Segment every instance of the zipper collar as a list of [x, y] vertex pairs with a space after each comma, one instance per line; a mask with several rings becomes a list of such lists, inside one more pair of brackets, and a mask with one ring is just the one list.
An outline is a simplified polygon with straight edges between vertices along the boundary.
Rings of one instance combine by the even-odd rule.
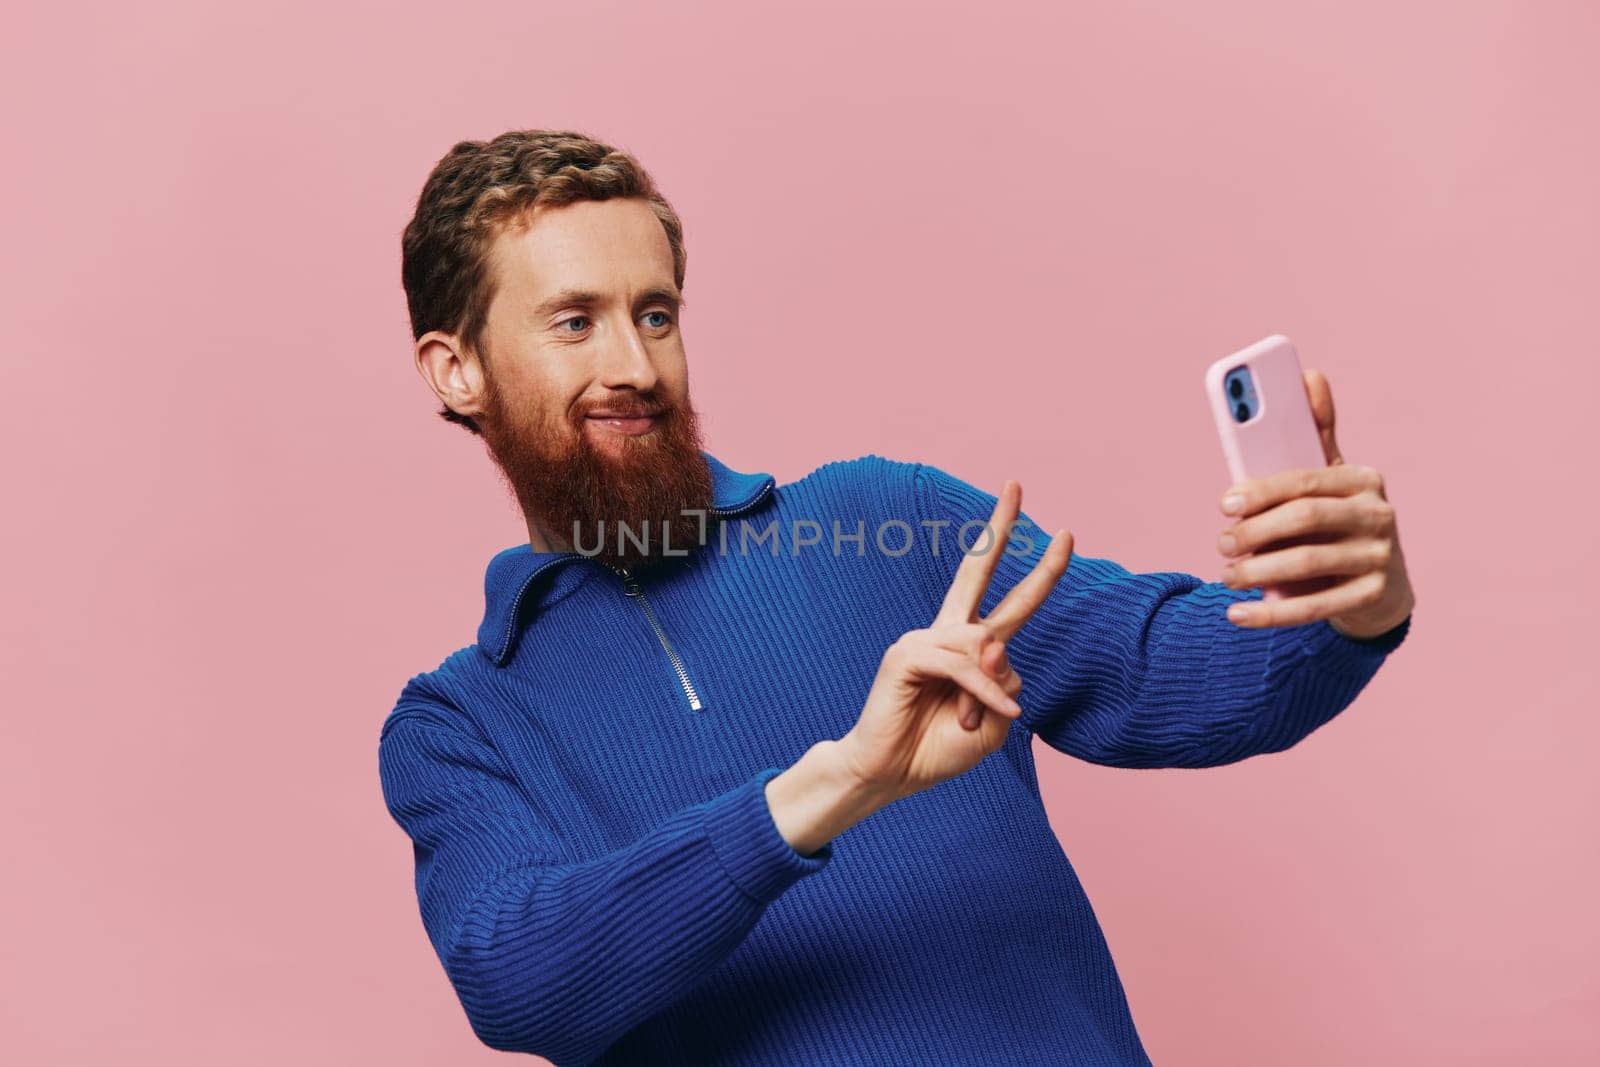
[[[530, 623], [556, 582], [552, 580], [537, 584], [540, 577], [565, 570], [562, 564], [591, 558], [575, 551], [535, 551], [527, 542], [499, 551], [489, 562], [485, 577], [485, 612], [477, 632], [478, 649], [497, 666], [504, 666], [514, 651], [520, 630]], [[770, 473], [743, 473], [731, 469], [708, 452], [702, 451], [712, 477], [712, 513], [719, 519], [733, 518], [756, 510], [770, 500], [777, 484]]]

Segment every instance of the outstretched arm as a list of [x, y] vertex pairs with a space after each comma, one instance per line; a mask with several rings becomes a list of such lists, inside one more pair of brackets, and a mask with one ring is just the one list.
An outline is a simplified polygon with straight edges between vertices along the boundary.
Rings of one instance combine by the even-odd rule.
[[[1259, 590], [1239, 591], [1180, 572], [1133, 573], [1111, 560], [1073, 554], [1065, 576], [1007, 647], [1007, 657], [1023, 679], [1021, 721], [1054, 748], [1094, 763], [1127, 767], [1197, 767], [1217, 765], [1288, 748], [1347, 707], [1409, 630], [1410, 618], [1367, 641], [1344, 635], [1325, 620], [1294, 626], [1245, 628], [1225, 616], [1231, 602], [1262, 599]], [[924, 523], [943, 522], [939, 553], [919, 556], [930, 593], [948, 585], [961, 561], [963, 544], [984, 545], [978, 526], [991, 512], [997, 498], [937, 468], [922, 463], [914, 473], [917, 512]], [[1011, 549], [1032, 548], [1024, 554], [1003, 553], [985, 599], [984, 612], [1028, 572], [1050, 541], [1024, 512]], [[961, 544], [955, 537], [966, 522], [973, 522]]]

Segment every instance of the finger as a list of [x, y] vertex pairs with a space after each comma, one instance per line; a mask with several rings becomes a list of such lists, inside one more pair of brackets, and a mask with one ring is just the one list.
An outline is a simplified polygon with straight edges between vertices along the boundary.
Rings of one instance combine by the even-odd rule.
[[964, 690], [958, 690], [957, 704], [958, 712], [958, 721], [963, 728], [969, 730], [977, 729], [981, 725], [984, 708], [971, 695]]
[[997, 639], [984, 647], [979, 658], [980, 668], [987, 674], [1003, 684], [1006, 676], [1010, 671], [1004, 643]]
[[1003, 671], [997, 672], [989, 668], [994, 656], [1004, 657], [1004, 644], [982, 622], [961, 624], [946, 624], [924, 631], [935, 646], [954, 652], [978, 664], [979, 668], [1004, 686]]
[[963, 690], [961, 696], [964, 702], [958, 720], [963, 730], [974, 731], [982, 729], [987, 722], [998, 722], [1002, 724], [1009, 724], [1009, 718], [1002, 716], [995, 716], [988, 714], [988, 709], [972, 700]]
[[995, 640], [993, 644], [985, 647], [980, 657], [980, 667], [987, 674], [999, 682], [1003, 690], [1014, 699], [1022, 688], [1021, 678], [1010, 664], [1004, 641]]
[[[1006, 694], [1015, 700], [1022, 688], [1022, 681], [1017, 672], [1010, 666], [1003, 642], [997, 640], [983, 648], [979, 661], [981, 669], [987, 674], [997, 680]], [[971, 701], [970, 696], [962, 691], [963, 704], [960, 719], [963, 727], [970, 730], [978, 728], [982, 722], [982, 707]]]
[[1221, 581], [1230, 588], [1241, 589], [1269, 586], [1321, 576], [1355, 575], [1386, 568], [1390, 556], [1389, 541], [1377, 538], [1361, 538], [1327, 544], [1301, 545], [1255, 555], [1231, 564], [1223, 569]]
[[1325, 375], [1316, 369], [1306, 369], [1303, 374], [1308, 399], [1322, 442], [1325, 458], [1330, 466], [1344, 463], [1335, 436], [1335, 412], [1331, 387]]
[[1381, 595], [1385, 579], [1382, 573], [1369, 572], [1320, 592], [1270, 601], [1236, 602], [1228, 607], [1227, 616], [1230, 621], [1244, 628], [1259, 628], [1300, 625], [1370, 606]]
[[1021, 679], [1010, 666], [1005, 642], [991, 631], [986, 622], [966, 624], [944, 625], [924, 631], [935, 646], [947, 649], [976, 660], [983, 671], [998, 681], [1013, 698], [1021, 687]]
[[1385, 501], [1363, 497], [1305, 497], [1289, 501], [1234, 525], [1218, 535], [1217, 550], [1225, 556], [1233, 557], [1254, 552], [1288, 538], [1307, 537], [1324, 538], [1331, 542], [1350, 538], [1383, 535], [1392, 516], [1392, 507]]
[[983, 622], [966, 622], [962, 623], [941, 623], [922, 631], [932, 645], [957, 652], [977, 660], [981, 658], [987, 647], [998, 639]]
[[983, 620], [990, 630], [1002, 639], [1008, 639], [1017, 632], [1047, 598], [1069, 566], [1073, 547], [1073, 536], [1068, 530], [1057, 530], [1044, 553], [1025, 578], [1018, 582]]
[[985, 706], [1011, 718], [1021, 713], [1021, 708], [1003, 689], [997, 681], [983, 672], [972, 658], [939, 647], [926, 647], [913, 654], [910, 666], [911, 673], [928, 678], [943, 678], [953, 682]]
[[[995, 568], [1004, 551], [1009, 534], [1020, 510], [1021, 486], [1009, 478], [1004, 484], [986, 528], [977, 533], [970, 548], [962, 547], [965, 554], [934, 622], [968, 622], [974, 620]], [[958, 527], [956, 541], [960, 546], [960, 531]]]
[[[1228, 488], [1222, 497], [1222, 511], [1241, 518], [1292, 499], [1309, 496], [1347, 496], [1366, 491], [1382, 492], [1382, 475], [1373, 467], [1340, 463], [1339, 465], [1320, 468], [1290, 468], [1261, 478], [1242, 481]], [[1239, 498], [1236, 505], [1230, 507], [1233, 497]]]

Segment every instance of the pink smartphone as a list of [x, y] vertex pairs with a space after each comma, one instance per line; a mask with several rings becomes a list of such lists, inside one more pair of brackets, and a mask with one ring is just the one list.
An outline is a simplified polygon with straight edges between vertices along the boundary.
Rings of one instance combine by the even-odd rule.
[[[1285, 469], [1326, 466], [1326, 457], [1307, 396], [1297, 351], [1287, 337], [1274, 334], [1211, 364], [1205, 373], [1205, 386], [1232, 482], [1266, 476]], [[1316, 579], [1263, 589], [1263, 599], [1277, 599], [1325, 588], [1337, 580]], [[1260, 547], [1256, 555], [1308, 541], [1290, 538]]]

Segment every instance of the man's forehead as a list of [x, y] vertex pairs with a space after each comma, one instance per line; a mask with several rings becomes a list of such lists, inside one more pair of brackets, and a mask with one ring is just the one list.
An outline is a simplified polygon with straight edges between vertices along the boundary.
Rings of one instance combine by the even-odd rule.
[[497, 237], [493, 254], [502, 283], [525, 297], [536, 300], [563, 290], [580, 289], [601, 293], [674, 286], [674, 268], [671, 247], [662, 224], [644, 201], [632, 198], [601, 201], [580, 201], [556, 207], [539, 206], [524, 221], [506, 226]]

